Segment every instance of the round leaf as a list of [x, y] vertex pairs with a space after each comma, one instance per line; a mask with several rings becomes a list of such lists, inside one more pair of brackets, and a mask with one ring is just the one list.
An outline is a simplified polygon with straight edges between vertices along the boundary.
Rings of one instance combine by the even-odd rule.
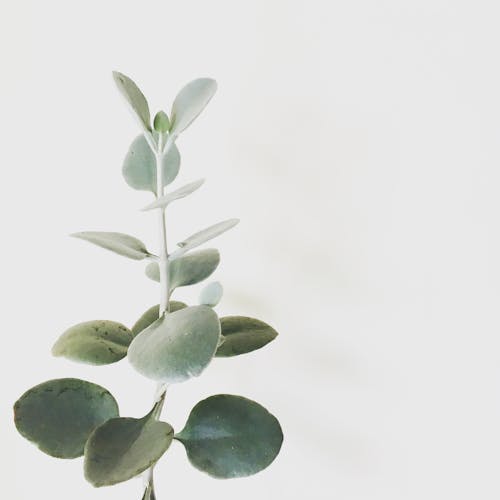
[[117, 362], [126, 356], [128, 347], [133, 337], [132, 332], [122, 324], [111, 321], [103, 320], [96, 320], [78, 324], [70, 328], [63, 333], [54, 345], [51, 352], [55, 356], [61, 356], [72, 360], [95, 365], [102, 365]]
[[203, 288], [202, 292], [201, 290], [199, 301], [200, 303], [211, 307], [215, 307], [220, 301], [222, 297], [223, 293], [223, 288], [220, 282], [212, 282]]
[[194, 376], [199, 376], [214, 356], [220, 336], [220, 322], [213, 310], [205, 306], [192, 306], [164, 315], [135, 337], [129, 348], [128, 358], [133, 367], [141, 374], [153, 380], [168, 383], [175, 383], [182, 382]]
[[41, 451], [58, 458], [75, 458], [83, 455], [85, 442], [92, 431], [107, 420], [118, 416], [118, 406], [112, 395], [101, 386], [79, 379], [66, 378], [47, 381], [29, 390], [14, 404], [15, 424], [20, 434], [37, 445]]
[[[137, 335], [142, 331], [149, 326], [154, 322], [159, 319], [159, 304], [148, 309], [137, 321], [132, 328], [132, 332], [133, 336]], [[177, 301], [170, 301], [169, 306], [169, 312], [171, 313], [176, 311], [188, 307], [185, 303]]]
[[[185, 286], [198, 283], [209, 277], [216, 269], [220, 261], [220, 255], [217, 249], [204, 249], [179, 258], [169, 262], [169, 289], [171, 291], [178, 287]], [[159, 266], [157, 262], [151, 262], [146, 267], [146, 275], [151, 279], [158, 282], [160, 281], [159, 270]]]
[[134, 82], [130, 78], [123, 74], [115, 71], [113, 73], [113, 77], [118, 88], [125, 99], [126, 99], [134, 113], [143, 127], [149, 131], [151, 130], [150, 119], [150, 113], [148, 104], [146, 98]]
[[182, 88], [176, 97], [173, 104], [171, 112], [171, 124], [170, 134], [176, 136], [188, 127], [197, 116], [201, 113], [215, 93], [217, 89], [217, 84], [214, 79], [204, 78], [200, 78], [192, 81]]
[[[157, 188], [156, 163], [156, 158], [143, 135], [140, 135], [133, 141], [125, 158], [122, 169], [123, 176], [128, 184], [134, 189], [150, 191], [156, 194]], [[162, 164], [163, 172], [163, 185], [165, 186], [171, 183], [176, 177], [179, 171], [180, 165], [180, 154], [174, 143], [163, 158]]]
[[151, 255], [147, 250], [143, 242], [136, 238], [126, 234], [115, 232], [108, 232], [88, 231], [71, 234], [71, 236], [88, 241], [96, 245], [114, 252], [120, 255], [136, 260], [143, 260]]
[[106, 422], [95, 430], [90, 436], [85, 446], [84, 472], [87, 480], [96, 487], [107, 486], [122, 482], [136, 476], [150, 467], [163, 455], [170, 445], [173, 438], [173, 429], [168, 423], [157, 421], [150, 414], [141, 419], [129, 418], [114, 418]]
[[276, 338], [278, 334], [273, 328], [264, 322], [256, 319], [242, 316], [229, 316], [220, 318], [221, 326], [221, 333], [223, 337], [223, 342], [219, 347], [216, 354], [217, 357], [228, 357], [248, 353], [264, 346]]
[[217, 478], [230, 478], [248, 476], [256, 473], [267, 467], [279, 453], [284, 438], [278, 420], [263, 407], [255, 402], [242, 397], [230, 395], [216, 395], [199, 402], [191, 412], [185, 427], [175, 438], [182, 442], [186, 449], [189, 460], [196, 468]]

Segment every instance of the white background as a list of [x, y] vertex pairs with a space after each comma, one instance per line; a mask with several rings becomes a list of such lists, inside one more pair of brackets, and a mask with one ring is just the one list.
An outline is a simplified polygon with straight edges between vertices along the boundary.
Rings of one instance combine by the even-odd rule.
[[[156, 218], [137, 210], [152, 199], [149, 194], [131, 190], [120, 177], [121, 162], [137, 129], [110, 77], [114, 68], [132, 76], [143, 89], [153, 110], [167, 109], [183, 83], [200, 76], [216, 77], [220, 90], [201, 118], [178, 140], [183, 162], [176, 185], [207, 176], [203, 190], [175, 205], [168, 216], [170, 242], [227, 217], [241, 217], [242, 223], [217, 241], [223, 260], [214, 277], [223, 282], [226, 294], [217, 312], [255, 316], [271, 323], [281, 335], [263, 350], [237, 358], [214, 361], [202, 377], [171, 389], [163, 416], [179, 430], [195, 402], [214, 393], [238, 393], [261, 402], [280, 418], [286, 438], [280, 457], [269, 469], [247, 480], [215, 481], [189, 466], [181, 445], [175, 442], [157, 469], [158, 500], [203, 498], [384, 500], [421, 499], [499, 499], [500, 348], [499, 335], [500, 261], [499, 136], [500, 132], [499, 11], [495, 1], [424, 0], [278, 1], [3, 1], [0, 15], [2, 137], [0, 198], [2, 223], [2, 386], [1, 406], [2, 499], [140, 500], [141, 481], [95, 490], [83, 480], [80, 461], [60, 461], [43, 455], [14, 431], [11, 406], [23, 391], [44, 380], [66, 376], [81, 377], [104, 385], [116, 395], [123, 415], [142, 416], [150, 405], [153, 385], [131, 370], [126, 361], [98, 369], [51, 358], [50, 347], [61, 332], [76, 322], [100, 318], [132, 324], [145, 309], [157, 302], [157, 286], [143, 277], [143, 266], [66, 236], [80, 230], [115, 230], [136, 235], [156, 248]], [[197, 290], [181, 290], [178, 299], [196, 300]]]

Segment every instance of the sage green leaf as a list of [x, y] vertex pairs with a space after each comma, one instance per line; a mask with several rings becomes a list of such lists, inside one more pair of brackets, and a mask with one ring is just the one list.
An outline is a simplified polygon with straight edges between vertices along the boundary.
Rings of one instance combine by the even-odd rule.
[[[178, 287], [195, 284], [202, 281], [210, 276], [216, 269], [220, 261], [220, 255], [217, 249], [204, 249], [179, 258], [169, 262], [169, 289], [171, 291]], [[151, 279], [158, 282], [160, 281], [159, 270], [159, 265], [156, 261], [146, 265], [146, 275]]]
[[128, 328], [121, 324], [116, 322], [104, 320], [95, 320], [78, 324], [65, 331], [59, 338], [52, 348], [52, 354], [76, 361], [94, 365], [103, 365], [117, 362], [126, 356], [129, 345], [133, 337], [132, 333]]
[[190, 462], [198, 469], [216, 478], [229, 478], [249, 476], [266, 468], [279, 453], [284, 438], [278, 420], [263, 407], [255, 402], [239, 396], [229, 395], [215, 395], [200, 402], [194, 407], [183, 430], [175, 436], [185, 447]]
[[[134, 139], [125, 157], [122, 169], [122, 173], [128, 185], [134, 189], [150, 191], [156, 194], [157, 190], [156, 159], [143, 134]], [[162, 158], [163, 178], [163, 186], [170, 184], [176, 177], [179, 171], [180, 165], [180, 154], [174, 143]], [[152, 134], [156, 137], [158, 135]]]
[[278, 334], [273, 328], [264, 322], [256, 319], [243, 316], [228, 316], [220, 318], [221, 326], [221, 333], [223, 337], [223, 342], [219, 347], [216, 354], [217, 357], [229, 357], [247, 353], [259, 349], [275, 339]]
[[190, 125], [197, 116], [201, 113], [215, 93], [217, 89], [217, 84], [214, 79], [205, 78], [201, 78], [192, 81], [182, 88], [176, 97], [173, 104], [171, 112], [171, 124], [170, 134], [174, 136], [178, 135]]
[[173, 428], [167, 423], [155, 420], [152, 413], [140, 419], [130, 418], [116, 418], [110, 419], [92, 432], [85, 446], [84, 471], [86, 479], [95, 487], [110, 486], [131, 479], [144, 471], [157, 462], [169, 447], [173, 438]]
[[204, 179], [200, 179], [200, 180], [190, 183], [178, 189], [159, 198], [152, 203], [143, 208], [142, 210], [146, 211], [158, 208], [164, 208], [173, 201], [183, 198], [187, 196], [197, 190], [204, 183]]
[[127, 101], [136, 116], [145, 130], [151, 131], [149, 106], [145, 97], [138, 87], [130, 78], [123, 74], [115, 71], [113, 73], [113, 77], [116, 84], [121, 93]]
[[142, 500], [156, 500], [156, 498], [154, 490], [154, 486], [148, 485], [145, 490], [143, 495]]
[[[133, 336], [137, 335], [142, 331], [149, 326], [154, 322], [159, 319], [159, 304], [158, 304], [148, 309], [137, 321], [132, 328], [132, 332]], [[176, 311], [188, 307], [185, 303], [177, 301], [170, 301], [169, 306], [169, 312], [171, 313]]]
[[155, 131], [162, 134], [168, 132], [168, 131], [170, 127], [170, 122], [167, 114], [163, 111], [159, 111], [155, 116], [154, 119], [153, 124]]
[[199, 303], [212, 307], [215, 307], [220, 301], [222, 297], [223, 293], [223, 288], [220, 282], [212, 282], [203, 288], [200, 294]]
[[118, 406], [114, 398], [107, 390], [100, 386], [80, 379], [66, 378], [48, 381], [36, 386], [24, 393], [14, 406], [15, 424], [21, 435], [38, 446], [41, 451], [58, 458], [75, 458], [83, 455], [85, 442], [92, 431], [107, 420], [118, 416]]
[[179, 249], [172, 253], [171, 258], [173, 260], [179, 257], [190, 250], [222, 234], [238, 224], [239, 219], [228, 219], [228, 220], [218, 223], [207, 228], [192, 235], [188, 238], [178, 244]]
[[214, 356], [220, 336], [220, 321], [212, 309], [206, 306], [191, 306], [163, 316], [157, 320], [135, 337], [128, 350], [128, 358], [133, 367], [141, 374], [153, 380], [166, 383], [178, 383], [201, 374]]
[[85, 232], [80, 232], [72, 234], [71, 236], [88, 241], [103, 248], [110, 250], [120, 255], [136, 260], [142, 260], [151, 256], [143, 242], [136, 238], [126, 234], [115, 232], [108, 232], [89, 231]]

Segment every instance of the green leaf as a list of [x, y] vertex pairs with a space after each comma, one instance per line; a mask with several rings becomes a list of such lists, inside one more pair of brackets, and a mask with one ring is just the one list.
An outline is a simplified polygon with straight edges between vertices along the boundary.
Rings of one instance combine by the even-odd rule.
[[115, 71], [113, 73], [113, 77], [116, 84], [121, 93], [127, 101], [136, 116], [145, 130], [151, 131], [149, 106], [145, 97], [138, 87], [130, 78], [123, 74]]
[[172, 253], [171, 258], [173, 260], [178, 258], [190, 250], [222, 234], [238, 224], [239, 219], [228, 219], [228, 220], [218, 223], [207, 228], [192, 235], [188, 238], [178, 244], [179, 249]]
[[140, 419], [130, 418], [112, 418], [93, 431], [85, 446], [84, 472], [87, 480], [96, 487], [113, 485], [128, 480], [144, 471], [157, 462], [169, 447], [173, 438], [173, 429], [168, 423], [156, 421], [152, 413]]
[[242, 397], [230, 395], [215, 395], [198, 403], [191, 412], [185, 427], [175, 438], [183, 443], [190, 461], [196, 468], [216, 478], [230, 478], [248, 476], [256, 473], [267, 467], [279, 453], [284, 438], [278, 420], [263, 407], [255, 402]]
[[[204, 250], [193, 252], [188, 255], [169, 262], [169, 289], [171, 291], [178, 287], [195, 284], [202, 281], [210, 276], [216, 269], [220, 261], [220, 255], [217, 249], [204, 249]], [[158, 282], [160, 281], [158, 262], [154, 262], [147, 265], [146, 270], [146, 275], [151, 279]]]
[[217, 84], [214, 79], [205, 78], [201, 78], [192, 81], [182, 88], [176, 97], [173, 104], [171, 112], [171, 121], [172, 125], [169, 133], [174, 136], [178, 135], [189, 126], [196, 117], [201, 113], [215, 93], [217, 89]]
[[150, 485], [148, 485], [145, 490], [143, 495], [142, 500], [156, 500], [155, 492], [154, 491], [154, 487]]
[[215, 353], [220, 335], [220, 322], [213, 310], [205, 306], [191, 306], [163, 316], [135, 337], [128, 350], [128, 358], [133, 367], [141, 374], [153, 380], [168, 383], [178, 383], [200, 374], [210, 362]]
[[[125, 157], [122, 169], [122, 173], [128, 185], [134, 189], [141, 190], [150, 191], [156, 194], [157, 189], [156, 161], [155, 156], [142, 134], [134, 139]], [[170, 184], [176, 177], [179, 171], [180, 165], [180, 154], [174, 143], [164, 156], [162, 161], [163, 175], [163, 186]], [[153, 133], [154, 137], [158, 137], [156, 133]]]
[[203, 288], [202, 292], [201, 290], [199, 301], [200, 303], [211, 307], [215, 307], [220, 301], [222, 297], [223, 293], [223, 288], [220, 282], [212, 282]]
[[80, 232], [72, 234], [71, 236], [88, 241], [96, 245], [114, 252], [120, 255], [136, 260], [142, 260], [152, 255], [147, 250], [143, 242], [136, 238], [123, 233], [113, 232], [108, 232], [88, 231], [86, 232]]
[[[132, 328], [132, 333], [134, 337], [154, 322], [159, 319], [159, 304], [158, 304], [148, 309], [137, 321]], [[171, 313], [176, 311], [188, 307], [185, 303], [177, 301], [170, 301], [169, 306], [169, 312]]]
[[132, 333], [128, 328], [121, 324], [116, 322], [104, 320], [95, 320], [78, 324], [65, 331], [59, 338], [52, 348], [52, 354], [76, 361], [96, 365], [103, 365], [117, 362], [126, 356], [129, 345], [133, 337]]
[[36, 386], [24, 393], [14, 406], [15, 424], [20, 434], [37, 445], [41, 451], [58, 458], [75, 458], [83, 455], [85, 442], [92, 431], [107, 420], [118, 416], [118, 406], [112, 395], [101, 386], [82, 380], [69, 378], [48, 381]]
[[170, 122], [167, 114], [163, 111], [160, 111], [155, 115], [153, 124], [155, 131], [162, 134], [168, 132], [168, 131], [170, 127]]
[[142, 209], [144, 211], [160, 208], [164, 208], [173, 201], [183, 198], [187, 196], [197, 190], [204, 183], [204, 179], [200, 179], [200, 180], [190, 183], [176, 190], [161, 197]]
[[221, 326], [221, 333], [223, 337], [223, 342], [219, 347], [216, 354], [217, 357], [229, 357], [247, 353], [259, 349], [275, 339], [278, 334], [273, 328], [264, 322], [256, 319], [243, 316], [228, 316], [220, 318]]

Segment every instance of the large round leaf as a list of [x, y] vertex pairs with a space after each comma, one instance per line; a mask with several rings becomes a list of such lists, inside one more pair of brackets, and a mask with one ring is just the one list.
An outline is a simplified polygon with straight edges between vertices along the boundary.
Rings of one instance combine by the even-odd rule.
[[92, 431], [107, 420], [118, 416], [118, 406], [112, 395], [101, 386], [79, 379], [66, 378], [47, 381], [27, 391], [14, 405], [15, 423], [18, 430], [25, 438], [35, 443], [41, 451], [58, 458], [75, 458], [83, 455], [85, 442]]
[[216, 395], [199, 402], [191, 412], [185, 427], [175, 438], [182, 442], [186, 449], [190, 462], [197, 468], [217, 478], [230, 478], [248, 476], [256, 473], [267, 467], [279, 453], [284, 438], [278, 420], [263, 407], [255, 402], [242, 397], [230, 395]]
[[264, 322], [256, 319], [243, 316], [229, 316], [220, 318], [221, 324], [221, 333], [223, 337], [223, 341], [217, 351], [216, 356], [221, 357], [228, 357], [248, 353], [264, 346], [276, 338], [278, 334], [273, 328]]
[[[133, 188], [139, 190], [147, 190], [156, 193], [157, 189], [156, 162], [156, 158], [143, 135], [140, 135], [133, 141], [125, 158], [122, 169], [123, 176], [128, 184]], [[164, 157], [162, 162], [163, 174], [163, 185], [165, 186], [171, 183], [176, 177], [179, 171], [180, 165], [180, 154], [174, 143]]]
[[132, 333], [128, 328], [121, 324], [116, 322], [104, 320], [97, 320], [80, 323], [70, 328], [63, 333], [54, 345], [52, 349], [52, 354], [76, 361], [96, 365], [102, 365], [117, 362], [126, 356], [128, 347], [133, 337]]
[[215, 354], [220, 335], [220, 321], [212, 309], [206, 306], [191, 306], [163, 316], [135, 337], [128, 350], [128, 357], [133, 367], [140, 373], [153, 380], [168, 383], [178, 383], [199, 375], [209, 363]]
[[[132, 328], [132, 332], [133, 336], [137, 335], [142, 331], [149, 326], [154, 322], [159, 319], [159, 304], [148, 309], [137, 321]], [[169, 306], [169, 312], [171, 313], [176, 311], [188, 307], [185, 303], [178, 301], [170, 301]]]
[[106, 422], [95, 430], [90, 436], [85, 446], [84, 474], [87, 480], [96, 487], [112, 485], [132, 478], [144, 471], [156, 462], [169, 447], [173, 438], [173, 429], [168, 423], [156, 421], [151, 413], [142, 419], [128, 418], [114, 418]]

